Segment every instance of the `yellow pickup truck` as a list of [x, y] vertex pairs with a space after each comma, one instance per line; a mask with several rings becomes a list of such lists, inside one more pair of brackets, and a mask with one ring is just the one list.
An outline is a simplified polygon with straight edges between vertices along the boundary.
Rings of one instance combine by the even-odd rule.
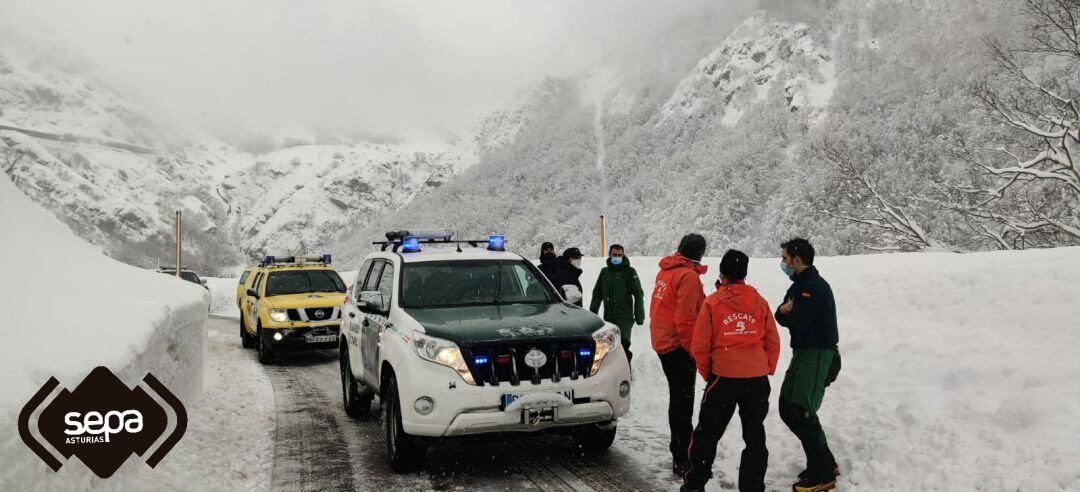
[[346, 297], [346, 287], [340, 275], [330, 266], [331, 255], [313, 256], [267, 257], [258, 266], [253, 268], [241, 284], [245, 288], [238, 301], [240, 308], [240, 336], [243, 347], [257, 349], [260, 363], [267, 364], [273, 362], [277, 352], [291, 350], [331, 349], [338, 347], [341, 317], [341, 307]]

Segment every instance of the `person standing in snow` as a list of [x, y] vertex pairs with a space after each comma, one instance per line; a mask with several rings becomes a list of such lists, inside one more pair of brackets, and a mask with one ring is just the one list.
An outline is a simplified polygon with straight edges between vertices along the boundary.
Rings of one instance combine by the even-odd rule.
[[780, 250], [782, 258], [781, 269], [793, 281], [776, 313], [776, 321], [789, 329], [793, 354], [791, 362], [785, 374], [780, 393], [779, 408], [781, 419], [801, 442], [808, 465], [792, 488], [797, 492], [815, 492], [833, 489], [839, 470], [817, 415], [823, 400], [825, 389], [837, 378], [841, 363], [838, 348], [838, 332], [835, 302], [831, 288], [813, 265], [815, 253], [813, 246], [806, 239], [796, 238], [782, 244]]
[[540, 262], [539, 268], [544, 275], [550, 280], [554, 275], [557, 268], [557, 258], [554, 245], [550, 242], [545, 242], [542, 244], [539, 258]]
[[691, 435], [696, 366], [690, 352], [695, 321], [704, 299], [703, 287], [699, 277], [707, 272], [707, 267], [700, 263], [706, 249], [706, 241], [701, 235], [691, 233], [683, 237], [676, 253], [660, 260], [651, 302], [650, 327], [653, 348], [658, 355], [669, 386], [669, 403], [668, 414], [671, 436], [669, 446], [673, 459], [673, 473], [682, 476], [689, 467], [688, 448]]
[[579, 249], [574, 246], [565, 250], [562, 256], [557, 259], [555, 272], [549, 278], [554, 286], [556, 287], [566, 300], [580, 307], [583, 307], [583, 290], [579, 278], [582, 273], [581, 263], [582, 255]]
[[745, 446], [741, 456], [738, 483], [739, 491], [763, 491], [768, 458], [764, 421], [768, 411], [771, 388], [768, 377], [775, 373], [780, 349], [780, 342], [772, 312], [766, 300], [752, 287], [745, 283], [749, 259], [743, 252], [730, 250], [725, 253], [720, 265], [721, 278], [716, 292], [706, 298], [696, 320], [691, 350], [698, 371], [707, 382], [698, 417], [698, 423], [693, 432], [689, 452], [690, 469], [684, 475], [683, 492], [702, 491], [710, 478], [717, 445], [738, 406]]
[[607, 265], [601, 270], [592, 293], [590, 309], [593, 313], [598, 313], [602, 304], [604, 309], [603, 319], [618, 326], [620, 330], [621, 341], [629, 363], [633, 357], [630, 350], [631, 330], [634, 323], [642, 325], [644, 321], [643, 290], [636, 270], [632, 267], [623, 247], [617, 243], [610, 246]]

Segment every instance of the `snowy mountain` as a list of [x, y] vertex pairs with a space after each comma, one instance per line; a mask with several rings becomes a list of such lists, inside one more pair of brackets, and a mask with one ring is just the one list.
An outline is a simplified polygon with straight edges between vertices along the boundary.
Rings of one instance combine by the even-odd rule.
[[[530, 253], [544, 240], [599, 253], [599, 215], [607, 216], [607, 241], [628, 244], [631, 254], [665, 254], [685, 232], [701, 232], [718, 248], [735, 247], [758, 254], [774, 254], [779, 241], [794, 234], [812, 237], [825, 253], [846, 254], [876, 250], [946, 248], [954, 250], [994, 249], [984, 238], [991, 236], [966, 216], [927, 202], [948, 183], [978, 182], [977, 170], [955, 157], [958, 139], [1011, 138], [978, 114], [978, 102], [969, 89], [996, 76], [984, 40], [1005, 33], [1009, 10], [999, 1], [984, 3], [766, 0], [761, 8], [710, 45], [674, 41], [680, 57], [656, 56], [672, 48], [660, 47], [630, 60], [621, 59], [582, 76], [549, 81], [559, 88], [525, 125], [514, 142], [491, 153], [457, 179], [427, 193], [380, 220], [348, 232], [337, 244], [339, 250], [379, 237], [382, 230], [423, 225], [455, 228], [462, 237], [501, 231], [521, 251]], [[845, 161], [830, 153], [838, 146], [857, 158]], [[686, 36], [712, 36], [716, 32], [687, 30]], [[1042, 244], [1076, 244], [1060, 236]], [[920, 245], [903, 234], [930, 237]], [[892, 212], [902, 221], [891, 225]]]

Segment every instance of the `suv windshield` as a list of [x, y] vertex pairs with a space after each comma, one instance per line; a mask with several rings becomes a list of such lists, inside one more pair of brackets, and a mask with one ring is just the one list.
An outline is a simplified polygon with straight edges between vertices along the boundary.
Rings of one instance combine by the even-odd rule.
[[523, 261], [481, 260], [455, 260], [412, 263], [404, 264], [402, 279], [402, 307], [407, 308], [424, 308], [498, 304], [541, 303], [547, 304], [556, 302], [557, 298], [545, 283], [538, 278], [535, 268]]
[[270, 273], [266, 282], [265, 296], [271, 296], [315, 292], [345, 292], [346, 288], [339, 275], [331, 270], [297, 270], [295, 271], [283, 271]]

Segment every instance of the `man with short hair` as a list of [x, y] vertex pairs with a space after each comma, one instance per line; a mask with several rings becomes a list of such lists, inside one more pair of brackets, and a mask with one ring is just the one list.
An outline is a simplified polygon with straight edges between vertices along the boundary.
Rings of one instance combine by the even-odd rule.
[[706, 298], [696, 320], [691, 349], [698, 371], [707, 382], [698, 417], [698, 424], [693, 432], [689, 452], [690, 467], [684, 476], [683, 492], [702, 491], [710, 478], [717, 445], [738, 406], [745, 446], [741, 456], [738, 481], [739, 491], [763, 491], [768, 457], [764, 421], [768, 411], [771, 388], [768, 377], [775, 372], [780, 349], [780, 341], [770, 307], [765, 299], [752, 287], [745, 283], [749, 260], [748, 256], [738, 250], [728, 250], [720, 264], [721, 278], [715, 292]]
[[629, 363], [633, 357], [630, 350], [631, 338], [631, 329], [634, 323], [641, 326], [644, 322], [643, 290], [636, 270], [632, 267], [622, 245], [612, 244], [610, 248], [606, 266], [601, 269], [592, 293], [590, 309], [593, 313], [598, 313], [602, 304], [604, 310], [603, 319], [618, 326], [620, 330], [621, 342]]
[[690, 352], [696, 318], [704, 299], [703, 287], [699, 277], [707, 272], [707, 266], [700, 264], [706, 249], [706, 241], [701, 235], [692, 233], [683, 237], [675, 254], [665, 257], [659, 262], [660, 270], [657, 275], [651, 301], [650, 328], [653, 348], [658, 355], [669, 386], [669, 399], [668, 416], [671, 435], [669, 446], [673, 459], [673, 473], [682, 476], [689, 467], [688, 449], [692, 428], [696, 366]]
[[795, 492], [817, 492], [834, 489], [839, 470], [817, 415], [823, 400], [825, 388], [835, 381], [840, 369], [836, 308], [831, 288], [813, 265], [815, 254], [814, 248], [806, 239], [796, 238], [781, 244], [780, 250], [782, 261], [779, 268], [793, 281], [776, 313], [776, 321], [790, 330], [793, 355], [782, 384], [779, 401], [779, 411], [782, 420], [801, 442], [808, 466], [793, 486]]

